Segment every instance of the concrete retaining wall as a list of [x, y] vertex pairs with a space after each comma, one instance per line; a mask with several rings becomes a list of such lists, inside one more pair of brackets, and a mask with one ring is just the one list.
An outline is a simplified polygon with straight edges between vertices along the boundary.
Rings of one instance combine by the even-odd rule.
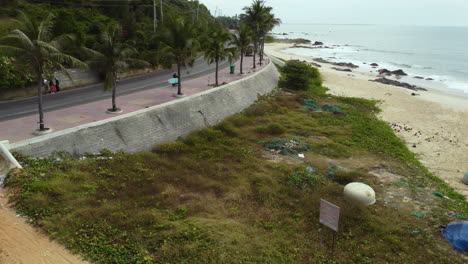
[[94, 72], [94, 71], [78, 69], [70, 69], [69, 71], [69, 75], [63, 72], [56, 72], [55, 74], [55, 78], [57, 78], [60, 82], [60, 86], [63, 90], [70, 87], [81, 86], [97, 83], [102, 81], [101, 80], [98, 73]]
[[19, 142], [10, 145], [10, 150], [33, 156], [47, 156], [56, 151], [65, 151], [77, 155], [87, 152], [97, 152], [104, 148], [114, 151], [123, 150], [131, 152], [145, 150], [149, 150], [153, 144], [164, 141], [171, 141], [188, 134], [193, 130], [217, 124], [221, 120], [250, 106], [261, 95], [268, 94], [277, 87], [279, 73], [271, 62], [265, 69], [253, 75], [235, 82], [191, 96], [138, 111], [111, 118]]

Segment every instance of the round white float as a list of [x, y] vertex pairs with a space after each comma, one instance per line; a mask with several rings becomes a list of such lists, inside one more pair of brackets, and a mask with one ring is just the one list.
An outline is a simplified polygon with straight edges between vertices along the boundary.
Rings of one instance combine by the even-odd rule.
[[350, 183], [345, 186], [344, 191], [343, 193], [345, 198], [349, 201], [359, 203], [365, 205], [371, 205], [375, 203], [376, 202], [374, 190], [369, 186], [363, 183], [355, 182], [354, 183]]
[[464, 176], [462, 180], [463, 183], [467, 185], [468, 185], [468, 172], [466, 172], [465, 171]]

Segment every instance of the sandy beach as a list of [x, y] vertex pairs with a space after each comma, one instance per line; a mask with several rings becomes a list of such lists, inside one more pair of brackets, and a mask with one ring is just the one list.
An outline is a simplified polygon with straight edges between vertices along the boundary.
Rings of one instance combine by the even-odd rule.
[[[428, 91], [416, 91], [368, 81], [377, 77], [377, 73], [342, 72], [331, 69], [335, 65], [319, 63], [322, 67], [320, 69], [325, 86], [330, 89], [329, 93], [335, 95], [370, 99], [382, 101], [379, 106], [382, 110], [378, 117], [390, 124], [397, 134], [418, 157], [421, 162], [435, 175], [439, 177], [464, 196], [468, 198], [468, 186], [461, 182], [464, 172], [468, 170], [468, 96], [461, 96], [444, 93], [427, 87]], [[265, 44], [265, 52], [272, 56], [286, 60], [295, 59], [312, 62], [312, 58], [285, 53], [283, 50], [292, 46], [292, 44], [281, 43]], [[412, 97], [412, 93], [419, 94]]]

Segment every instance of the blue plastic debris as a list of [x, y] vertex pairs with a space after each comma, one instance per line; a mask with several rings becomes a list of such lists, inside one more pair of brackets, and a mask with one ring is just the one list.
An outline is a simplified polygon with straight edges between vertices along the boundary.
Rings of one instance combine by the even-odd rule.
[[312, 173], [314, 173], [316, 170], [314, 168], [310, 167], [307, 167], [306, 165], [305, 169]]
[[463, 183], [467, 185], [468, 185], [468, 172], [466, 172], [465, 171], [464, 176], [462, 180]]
[[440, 227], [442, 234], [447, 241], [456, 249], [460, 251], [467, 251], [468, 249], [468, 221], [464, 220], [463, 221], [453, 222], [445, 226], [440, 226]]

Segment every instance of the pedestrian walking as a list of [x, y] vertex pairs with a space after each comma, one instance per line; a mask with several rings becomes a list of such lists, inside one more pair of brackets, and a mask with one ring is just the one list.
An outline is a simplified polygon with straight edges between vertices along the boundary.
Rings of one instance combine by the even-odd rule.
[[[174, 71], [172, 78], [173, 76], [174, 82], [173, 80], [172, 85], [173, 87], [177, 85], [178, 84], [178, 74], [175, 72]], [[175, 80], [176, 78], [177, 80]]]
[[54, 83], [51, 87], [51, 93], [56, 93], [57, 91], [57, 87]]
[[60, 90], [60, 83], [58, 79], [56, 77], [55, 81], [56, 91], [59, 92]]
[[49, 88], [49, 93], [52, 93], [53, 92], [52, 88], [54, 85], [54, 83], [52, 79], [51, 78], [48, 82]]

